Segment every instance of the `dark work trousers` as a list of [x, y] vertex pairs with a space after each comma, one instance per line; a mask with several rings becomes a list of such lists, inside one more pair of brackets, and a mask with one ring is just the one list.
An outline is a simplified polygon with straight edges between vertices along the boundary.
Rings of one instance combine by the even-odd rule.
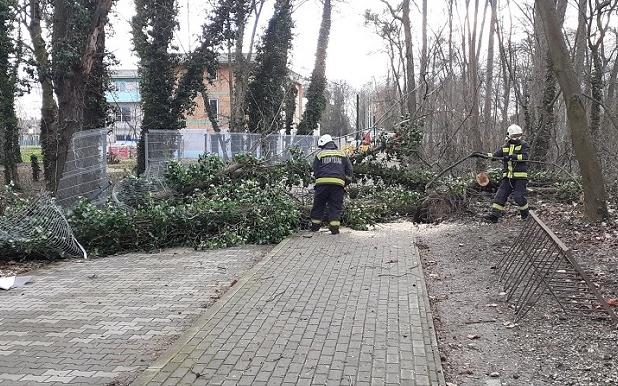
[[520, 212], [528, 209], [528, 206], [526, 197], [527, 179], [515, 179], [503, 178], [500, 186], [495, 196], [492, 208], [493, 214], [500, 216], [502, 213], [509, 196], [513, 193], [513, 199], [519, 207]]
[[342, 213], [344, 197], [344, 187], [339, 185], [331, 184], [321, 184], [314, 187], [314, 197], [313, 206], [310, 214], [311, 220], [321, 220], [325, 211], [327, 205], [328, 207], [328, 219], [329, 223], [336, 222], [334, 225], [338, 226]]

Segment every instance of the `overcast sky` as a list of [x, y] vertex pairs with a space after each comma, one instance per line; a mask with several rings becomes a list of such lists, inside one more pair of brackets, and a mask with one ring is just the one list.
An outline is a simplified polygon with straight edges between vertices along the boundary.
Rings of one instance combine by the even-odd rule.
[[[333, 2], [332, 24], [327, 57], [327, 78], [332, 81], [346, 80], [351, 86], [358, 88], [386, 74], [387, 59], [381, 51], [381, 41], [367, 28], [363, 26], [364, 9], [382, 9], [382, 3], [377, 0], [345, 0]], [[313, 68], [322, 11], [321, 2], [317, 0], [306, 0], [294, 11], [295, 29], [294, 45], [291, 57], [291, 66], [293, 70], [303, 76], [309, 77]], [[135, 12], [134, 3], [130, 0], [119, 0], [110, 16], [111, 34], [106, 41], [107, 49], [113, 52], [120, 62], [117, 69], [136, 69], [137, 59], [132, 50], [131, 35], [129, 23]], [[179, 18], [180, 29], [177, 33], [176, 42], [181, 50], [187, 51], [194, 47], [206, 17], [205, 0], [179, 0], [180, 11]], [[16, 108], [19, 117], [40, 117], [40, 86], [33, 84], [32, 92], [28, 95], [18, 98]], [[258, 32], [259, 36], [272, 13], [272, 0], [268, 10], [265, 9], [261, 17], [263, 23]]]
[[[363, 26], [363, 16], [366, 9], [378, 12], [385, 8], [381, 0], [333, 0], [332, 24], [327, 55], [327, 78], [331, 81], [345, 81], [357, 89], [368, 83], [382, 80], [387, 72], [387, 58], [383, 50], [384, 42], [373, 33], [371, 28]], [[293, 14], [295, 22], [293, 48], [291, 59], [291, 69], [303, 76], [309, 77], [313, 68], [318, 35], [321, 19], [322, 9], [321, 0], [303, 0]], [[106, 41], [107, 49], [113, 52], [120, 61], [118, 69], [136, 69], [137, 59], [133, 53], [129, 23], [135, 12], [133, 0], [119, 0], [110, 16], [113, 33]], [[195, 47], [202, 26], [206, 20], [207, 12], [204, 7], [205, 0], [178, 0], [180, 8], [179, 18], [180, 29], [177, 33], [177, 43], [181, 50], [187, 51]], [[40, 106], [37, 85], [33, 85], [34, 89], [32, 95], [20, 98], [18, 102], [18, 116], [40, 116]], [[442, 0], [429, 3], [430, 28], [441, 29], [444, 23], [440, 20], [445, 20], [443, 9], [445, 5]], [[272, 0], [261, 16], [261, 26], [258, 32], [260, 36], [272, 12]], [[415, 37], [419, 34], [420, 23], [413, 21], [412, 32]], [[419, 18], [420, 11], [416, 8], [411, 11], [413, 18]]]
[[[379, 76], [386, 73], [387, 62], [384, 54], [379, 53], [381, 42], [369, 29], [363, 26], [363, 15], [366, 8], [380, 9], [383, 5], [377, 0], [347, 0], [347, 3], [333, 2], [334, 8], [327, 60], [327, 79], [332, 80], [345, 80], [354, 87], [359, 88], [364, 84], [372, 81], [373, 76]], [[296, 35], [291, 60], [292, 69], [299, 74], [309, 77], [313, 68], [322, 11], [320, 0], [306, 0], [294, 11], [295, 26], [294, 32]], [[123, 69], [136, 68], [137, 61], [131, 50], [129, 22], [135, 11], [132, 1], [124, 0], [118, 2], [116, 13], [111, 19], [116, 33], [107, 40], [107, 46], [122, 63], [118, 66]], [[180, 12], [179, 16], [180, 30], [177, 34], [177, 41], [181, 49], [188, 51], [194, 46], [206, 17], [206, 12], [203, 7], [204, 0], [179, 0]], [[272, 12], [272, 4], [269, 4], [270, 9], [264, 11], [261, 17], [263, 26], [267, 22]]]

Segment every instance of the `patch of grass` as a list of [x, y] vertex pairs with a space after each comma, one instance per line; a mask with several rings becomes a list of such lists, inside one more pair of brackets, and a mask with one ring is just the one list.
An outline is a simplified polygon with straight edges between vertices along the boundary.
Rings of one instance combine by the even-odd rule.
[[117, 182], [128, 176], [133, 175], [133, 172], [136, 166], [136, 159], [120, 159], [120, 162], [116, 164], [107, 164], [107, 175], [110, 181]]
[[42, 162], [43, 157], [42, 155], [42, 151], [40, 146], [23, 146], [20, 148], [21, 158], [22, 156], [22, 161], [28, 163], [30, 162], [30, 157], [32, 154], [36, 155], [40, 163], [41, 162]]

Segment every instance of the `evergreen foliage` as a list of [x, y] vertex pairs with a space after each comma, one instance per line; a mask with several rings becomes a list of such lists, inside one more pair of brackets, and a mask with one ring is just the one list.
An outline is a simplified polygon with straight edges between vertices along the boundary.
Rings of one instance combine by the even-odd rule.
[[295, 113], [297, 106], [296, 102], [298, 95], [298, 91], [295, 84], [289, 80], [288, 81], [286, 87], [287, 91], [285, 95], [285, 118], [284, 127], [286, 135], [290, 135], [292, 130]]
[[156, 201], [153, 197], [144, 199], [133, 211], [113, 205], [98, 208], [86, 202], [82, 202], [70, 213], [68, 218], [77, 238], [92, 255], [104, 255], [132, 250], [152, 250], [163, 247], [183, 245], [200, 249], [218, 248], [247, 243], [262, 244], [278, 243], [286, 236], [300, 229], [301, 219], [298, 206], [288, 194], [289, 187], [307, 185], [311, 178], [310, 165], [299, 151], [295, 151], [291, 160], [274, 165], [248, 155], [236, 157], [232, 164], [227, 164], [217, 157], [202, 156], [198, 162], [187, 166], [176, 162], [171, 164], [166, 175], [167, 181], [179, 194], [179, 200]]
[[135, 50], [140, 59], [138, 70], [140, 77], [140, 90], [143, 116], [142, 121], [142, 132], [152, 129], [179, 129], [183, 127], [183, 123], [178, 116], [173, 114], [175, 110], [173, 95], [176, 81], [176, 74], [181, 58], [168, 52], [174, 36], [174, 32], [178, 27], [177, 19], [178, 11], [175, 0], [135, 0], [136, 14], [132, 20], [133, 39]]
[[292, 46], [292, 30], [294, 26], [292, 18], [292, 2], [288, 0], [280, 0], [276, 2], [274, 15], [269, 22], [262, 41], [257, 50], [256, 61], [256, 68], [253, 74], [253, 81], [248, 85], [247, 102], [249, 120], [248, 124], [250, 132], [267, 134], [277, 132], [283, 128], [282, 115], [285, 106], [286, 80], [288, 72], [287, 66], [288, 54]]
[[185, 127], [184, 113], [192, 111], [195, 107], [195, 96], [205, 91], [203, 80], [205, 71], [212, 75], [216, 73], [216, 55], [210, 47], [216, 39], [206, 41], [194, 52], [181, 56], [170, 51], [177, 49], [171, 44], [174, 37], [174, 32], [178, 27], [178, 8], [175, 0], [136, 0], [136, 14], [132, 20], [133, 37], [135, 50], [140, 59], [138, 70], [141, 79], [140, 86], [143, 113], [138, 151], [138, 161], [137, 170], [140, 175], [145, 170], [145, 135], [149, 129], [178, 130]]
[[208, 22], [203, 29], [203, 38], [205, 42], [209, 42], [209, 47], [214, 50], [227, 51], [235, 40], [240, 37], [239, 34], [247, 20], [253, 2], [249, 0], [223, 0], [218, 2], [208, 16]]
[[4, 180], [7, 185], [13, 183], [19, 185], [19, 179], [16, 164], [22, 160], [19, 154], [19, 137], [17, 119], [15, 112], [15, 96], [17, 89], [18, 78], [17, 73], [17, 65], [19, 50], [19, 46], [13, 35], [16, 21], [17, 2], [13, 0], [3, 0], [0, 4], [0, 142], [2, 149], [0, 156], [4, 167]]
[[327, 83], [326, 74], [326, 55], [329, 39], [331, 23], [331, 7], [330, 0], [325, 0], [317, 47], [316, 58], [308, 89], [306, 95], [308, 101], [298, 128], [298, 134], [303, 135], [308, 135], [313, 133], [317, 129], [326, 107], [326, 87]]
[[[99, 256], [129, 251], [150, 250], [173, 246], [188, 246], [199, 249], [227, 247], [242, 244], [273, 244], [309, 224], [309, 208], [299, 193], [312, 182], [311, 164], [299, 149], [293, 149], [291, 159], [277, 163], [247, 155], [239, 155], [229, 164], [214, 156], [201, 156], [197, 163], [188, 165], [172, 162], [166, 173], [166, 184], [177, 192], [175, 199], [158, 200], [154, 194], [135, 201], [133, 210], [111, 204], [103, 207], [96, 207], [83, 201], [68, 214], [68, 219], [77, 238], [90, 254]], [[403, 179], [387, 181], [384, 177], [373, 179], [367, 176], [355, 186], [355, 190], [345, 202], [343, 225], [362, 231], [378, 223], [413, 214], [423, 196], [422, 190], [426, 181], [424, 176], [417, 177], [410, 173], [409, 177], [420, 181], [415, 184], [404, 184]]]
[[319, 74], [314, 72], [314, 73], [311, 77], [310, 83], [306, 93], [307, 101], [306, 107], [303, 112], [303, 116], [298, 128], [298, 135], [308, 135], [312, 134], [320, 122], [323, 113], [326, 107], [326, 98], [325, 94], [326, 84], [326, 78], [324, 74]]

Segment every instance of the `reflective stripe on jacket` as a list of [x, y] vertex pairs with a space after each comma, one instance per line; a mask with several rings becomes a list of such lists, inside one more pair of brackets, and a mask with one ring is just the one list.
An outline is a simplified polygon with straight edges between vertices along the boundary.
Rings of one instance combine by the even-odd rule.
[[316, 179], [315, 184], [332, 184], [344, 186], [352, 180], [352, 164], [345, 151], [338, 149], [334, 142], [329, 142], [317, 153], [313, 163], [313, 172]]
[[[518, 141], [509, 141], [494, 153], [488, 153], [489, 158], [490, 157], [502, 158], [503, 165], [502, 172], [502, 178], [519, 179], [528, 179], [527, 170], [527, 164], [529, 149], [529, 144], [523, 140]], [[515, 159], [511, 159], [511, 155], [515, 155]]]

